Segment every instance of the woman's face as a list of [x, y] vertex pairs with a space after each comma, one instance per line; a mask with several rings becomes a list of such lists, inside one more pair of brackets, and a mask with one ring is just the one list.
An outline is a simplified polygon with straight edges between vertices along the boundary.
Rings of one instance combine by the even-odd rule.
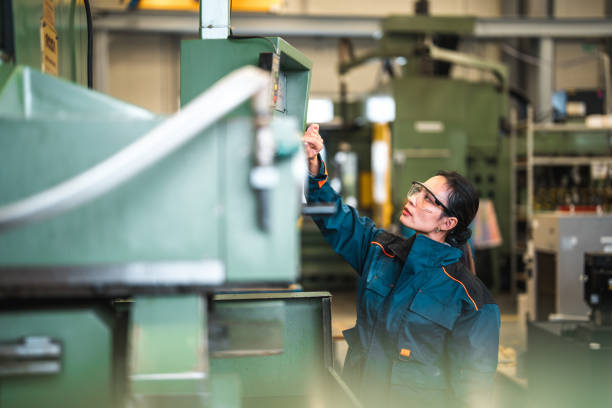
[[[428, 234], [434, 232], [437, 228], [446, 229], [443, 222], [444, 216], [442, 207], [435, 204], [435, 200], [426, 189], [420, 188], [420, 190], [409, 196], [402, 210], [400, 221], [403, 225], [421, 233]], [[448, 197], [451, 191], [446, 183], [445, 177], [437, 175], [423, 183], [432, 194], [443, 204], [448, 207]]]

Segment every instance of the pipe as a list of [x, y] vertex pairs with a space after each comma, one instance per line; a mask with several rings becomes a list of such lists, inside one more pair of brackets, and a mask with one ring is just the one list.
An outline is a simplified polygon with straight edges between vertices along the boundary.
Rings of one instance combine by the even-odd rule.
[[230, 22], [231, 6], [229, 0], [202, 0], [200, 3], [200, 39], [227, 39], [230, 34]]
[[49, 218], [83, 205], [115, 189], [168, 156], [253, 95], [266, 92], [269, 87], [270, 74], [252, 66], [247, 66], [232, 72], [187, 105], [178, 113], [168, 119], [131, 144], [112, 156], [82, 173], [55, 186], [26, 198], [0, 207], [0, 232], [22, 225]]
[[84, 5], [86, 14], [87, 26], [87, 87], [92, 90], [93, 87], [93, 29], [92, 16], [90, 4], [89, 0], [84, 0]]
[[600, 51], [600, 56], [602, 64], [602, 68], [604, 81], [605, 97], [604, 114], [612, 114], [612, 84], [611, 77], [610, 56], [606, 53]]

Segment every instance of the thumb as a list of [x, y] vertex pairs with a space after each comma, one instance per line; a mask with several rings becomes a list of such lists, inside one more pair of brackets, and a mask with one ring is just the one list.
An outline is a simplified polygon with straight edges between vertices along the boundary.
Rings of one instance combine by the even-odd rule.
[[314, 124], [310, 124], [306, 130], [306, 132], [313, 131], [318, 131], [320, 125], [312, 123]]

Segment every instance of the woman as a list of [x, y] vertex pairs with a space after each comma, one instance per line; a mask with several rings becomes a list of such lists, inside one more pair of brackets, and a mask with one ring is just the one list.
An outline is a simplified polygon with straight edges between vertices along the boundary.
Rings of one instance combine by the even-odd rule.
[[310, 174], [307, 195], [308, 202], [336, 202], [337, 213], [329, 217], [314, 217], [315, 222], [335, 251], [346, 259], [360, 275], [357, 298], [357, 321], [355, 327], [343, 332], [349, 346], [343, 374], [348, 384], [366, 406], [442, 407], [487, 407], [497, 363], [500, 318], [499, 310], [488, 290], [460, 259], [470, 232], [468, 228], [478, 209], [478, 198], [474, 188], [465, 178], [454, 172], [440, 172], [423, 183], [413, 182], [400, 218], [402, 224], [418, 232], [408, 240], [377, 228], [370, 219], [358, 216], [355, 209], [344, 204], [327, 182], [326, 168], [318, 154], [324, 146], [316, 125], [311, 125], [303, 136]]

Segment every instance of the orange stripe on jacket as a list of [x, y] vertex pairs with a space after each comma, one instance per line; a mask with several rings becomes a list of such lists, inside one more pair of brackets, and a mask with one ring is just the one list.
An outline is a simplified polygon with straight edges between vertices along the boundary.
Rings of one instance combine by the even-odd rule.
[[477, 311], [479, 310], [475, 302], [467, 290], [467, 289], [464, 284], [460, 281], [449, 275], [444, 267], [442, 267], [443, 270], [446, 275], [453, 280], [459, 283], [464, 289], [467, 295], [474, 305]]
[[382, 244], [379, 243], [375, 241], [371, 241], [370, 244], [374, 244], [379, 246], [385, 255], [391, 258], [393, 258], [396, 256], [387, 253], [382, 245]]
[[325, 178], [323, 180], [319, 180], [318, 183], [319, 188], [321, 188], [326, 182], [328, 178], [327, 168], [325, 164], [323, 163], [320, 164], [324, 166], [324, 170]]

